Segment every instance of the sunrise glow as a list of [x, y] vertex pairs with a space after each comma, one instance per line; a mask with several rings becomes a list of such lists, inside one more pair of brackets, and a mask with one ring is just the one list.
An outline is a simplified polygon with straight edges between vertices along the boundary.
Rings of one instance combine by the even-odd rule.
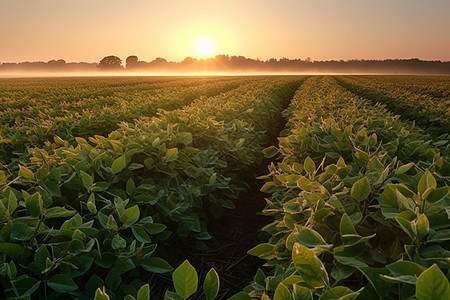
[[209, 57], [213, 55], [215, 50], [214, 44], [211, 39], [207, 38], [200, 38], [196, 43], [196, 50], [197, 54], [201, 57]]

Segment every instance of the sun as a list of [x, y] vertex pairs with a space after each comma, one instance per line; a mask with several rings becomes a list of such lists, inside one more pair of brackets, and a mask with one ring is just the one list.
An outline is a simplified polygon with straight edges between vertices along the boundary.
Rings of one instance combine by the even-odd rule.
[[214, 44], [211, 39], [207, 38], [201, 38], [197, 40], [196, 45], [196, 50], [197, 54], [201, 57], [209, 57], [213, 55], [215, 50], [215, 48]]

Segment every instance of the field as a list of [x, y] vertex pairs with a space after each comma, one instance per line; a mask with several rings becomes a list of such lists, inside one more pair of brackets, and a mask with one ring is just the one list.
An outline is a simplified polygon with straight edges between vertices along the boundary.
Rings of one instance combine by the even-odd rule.
[[450, 259], [450, 76], [249, 76], [245, 77], [153, 77], [0, 79], [0, 283], [5, 299], [145, 299], [149, 289], [153, 299], [254, 299], [444, 299], [450, 294], [449, 271]]

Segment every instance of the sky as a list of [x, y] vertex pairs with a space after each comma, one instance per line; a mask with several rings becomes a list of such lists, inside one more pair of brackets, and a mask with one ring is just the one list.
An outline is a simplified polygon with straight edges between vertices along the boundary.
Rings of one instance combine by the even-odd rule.
[[[450, 61], [450, 0], [444, 0], [292, 0], [188, 0], [133, 0], [0, 0], [0, 62], [43, 61], [62, 58], [68, 62], [98, 62], [106, 55], [116, 55], [123, 59], [130, 55], [138, 56], [139, 60], [150, 61], [159, 56], [171, 61], [181, 61], [187, 56], [199, 58], [219, 54], [238, 55], [265, 60], [272, 58], [295, 58], [316, 60], [413, 58]], [[208, 49], [199, 49], [200, 40], [208, 44]]]

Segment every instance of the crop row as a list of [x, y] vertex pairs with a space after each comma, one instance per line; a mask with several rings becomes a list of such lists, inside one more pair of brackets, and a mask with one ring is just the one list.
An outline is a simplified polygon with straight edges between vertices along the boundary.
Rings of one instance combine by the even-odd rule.
[[22, 82], [20, 79], [0, 81], [0, 99], [2, 106], [0, 113], [0, 162], [7, 163], [25, 151], [27, 147], [42, 146], [48, 139], [52, 140], [56, 136], [66, 140], [72, 141], [75, 136], [84, 137], [107, 134], [117, 128], [118, 123], [124, 121], [131, 122], [138, 117], [155, 115], [158, 109], [172, 110], [187, 105], [195, 99], [202, 96], [213, 96], [237, 87], [242, 84], [248, 82], [248, 78], [214, 79], [216, 80], [198, 78], [171, 80], [131, 78], [112, 79], [92, 78], [90, 79], [29, 79]]
[[238, 180], [238, 174], [255, 165], [261, 158], [261, 149], [269, 140], [265, 128], [271, 128], [299, 85], [302, 78], [278, 77], [244, 84], [234, 90], [212, 97], [198, 99], [182, 109], [159, 112], [157, 116], [141, 118], [134, 123], [121, 123], [118, 129], [105, 136], [95, 136], [87, 139], [76, 137], [74, 143], [58, 138], [42, 147], [30, 150], [31, 157], [18, 163], [18, 168], [0, 172], [0, 263], [1, 285], [8, 297], [29, 297], [47, 299], [59, 297], [63, 294], [78, 299], [91, 299], [96, 289], [105, 286], [110, 298], [119, 299], [128, 293], [136, 295], [140, 286], [148, 281], [151, 276], [172, 271], [168, 254], [176, 241], [191, 247], [204, 247], [203, 241], [210, 238], [207, 227], [208, 221], [221, 216], [225, 209], [232, 209], [239, 192], [245, 185]]
[[389, 89], [398, 90], [403, 92], [408, 91], [412, 94], [416, 94], [427, 95], [433, 98], [440, 98], [444, 100], [450, 100], [450, 92], [449, 88], [450, 80], [447, 76], [416, 76], [380, 75], [372, 75], [370, 76], [348, 76], [352, 78], [359, 78], [363, 81], [370, 81], [377, 84], [381, 84]]
[[273, 222], [262, 229], [270, 235], [269, 240], [251, 249], [248, 253], [264, 258], [271, 274], [258, 270], [254, 281], [244, 290], [254, 299], [411, 299], [449, 299], [450, 287], [448, 278], [449, 262], [450, 223], [448, 214], [450, 173], [450, 158], [431, 145], [432, 141], [424, 131], [400, 120], [381, 105], [374, 106], [344, 89], [332, 77], [314, 77], [307, 80], [296, 93], [286, 115], [289, 121], [283, 136], [279, 138], [279, 148], [272, 146], [264, 151], [268, 157], [279, 155], [281, 162], [271, 164], [262, 191], [269, 194], [264, 214], [273, 218]]
[[436, 135], [447, 135], [450, 131], [450, 98], [449, 79], [446, 77], [395, 77], [357, 76], [337, 76], [338, 82], [360, 97], [369, 99], [374, 102], [380, 102], [387, 105], [390, 111], [405, 117], [421, 126]]

